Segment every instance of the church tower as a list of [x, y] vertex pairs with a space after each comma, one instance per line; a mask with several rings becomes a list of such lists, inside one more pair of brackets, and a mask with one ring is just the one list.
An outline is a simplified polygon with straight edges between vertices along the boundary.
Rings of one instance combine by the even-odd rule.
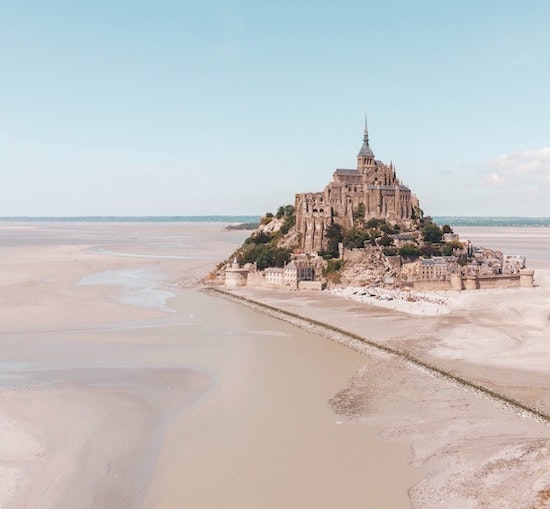
[[365, 121], [363, 143], [357, 156], [357, 169], [360, 174], [365, 174], [369, 168], [373, 168], [375, 165], [374, 159], [374, 155], [369, 145], [368, 129], [367, 124], [367, 118], [365, 114]]

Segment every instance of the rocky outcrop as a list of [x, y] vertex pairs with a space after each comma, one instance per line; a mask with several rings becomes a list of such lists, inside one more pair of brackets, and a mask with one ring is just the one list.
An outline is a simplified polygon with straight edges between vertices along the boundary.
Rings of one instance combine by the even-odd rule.
[[392, 285], [400, 273], [399, 269], [392, 266], [388, 259], [379, 248], [374, 247], [364, 249], [346, 250], [344, 253], [344, 262], [340, 274], [340, 284], [343, 286], [379, 286]]

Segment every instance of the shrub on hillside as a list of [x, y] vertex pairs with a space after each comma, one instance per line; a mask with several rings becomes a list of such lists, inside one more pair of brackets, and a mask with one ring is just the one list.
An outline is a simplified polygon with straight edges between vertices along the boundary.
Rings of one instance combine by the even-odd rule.
[[440, 256], [441, 254], [441, 250], [438, 246], [431, 243], [427, 243], [423, 245], [421, 249], [422, 253], [425, 257], [431, 258], [433, 256]]
[[430, 223], [425, 225], [422, 230], [423, 240], [430, 243], [437, 243], [441, 242], [443, 236], [443, 232], [435, 223]]
[[457, 241], [453, 241], [451, 242], [445, 243], [442, 247], [441, 251], [444, 256], [450, 256], [454, 254], [455, 250], [463, 250], [463, 244]]
[[343, 240], [344, 247], [352, 249], [355, 248], [363, 248], [366, 241], [370, 240], [369, 232], [362, 228], [357, 227], [349, 230], [345, 233]]
[[414, 258], [418, 258], [422, 253], [422, 252], [419, 247], [414, 244], [404, 244], [399, 250], [399, 254], [403, 257]]

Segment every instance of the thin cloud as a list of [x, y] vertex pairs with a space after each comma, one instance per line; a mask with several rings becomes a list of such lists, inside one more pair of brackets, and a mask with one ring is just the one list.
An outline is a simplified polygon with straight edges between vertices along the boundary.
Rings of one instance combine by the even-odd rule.
[[502, 155], [485, 163], [482, 167], [483, 171], [482, 182], [485, 186], [503, 188], [513, 195], [533, 198], [550, 190], [550, 146], [521, 152]]
[[490, 186], [502, 186], [507, 184], [508, 183], [507, 179], [500, 174], [495, 172], [490, 172], [485, 175], [482, 182]]

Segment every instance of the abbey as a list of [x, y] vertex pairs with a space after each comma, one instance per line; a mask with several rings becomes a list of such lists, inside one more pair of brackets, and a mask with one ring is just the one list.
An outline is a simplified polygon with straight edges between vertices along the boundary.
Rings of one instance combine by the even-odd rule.
[[367, 124], [365, 119], [363, 143], [357, 156], [357, 169], [337, 169], [333, 174], [333, 179], [322, 192], [298, 193], [295, 198], [296, 227], [301, 239], [301, 248], [306, 252], [322, 250], [326, 246], [327, 240], [324, 235], [326, 229], [333, 223], [339, 224], [346, 229], [353, 227], [355, 221], [360, 219], [367, 220], [373, 218], [384, 219], [391, 223], [406, 227], [412, 226], [415, 211], [418, 207], [418, 201], [415, 195], [397, 179], [393, 163], [387, 165], [376, 159], [369, 145]]

